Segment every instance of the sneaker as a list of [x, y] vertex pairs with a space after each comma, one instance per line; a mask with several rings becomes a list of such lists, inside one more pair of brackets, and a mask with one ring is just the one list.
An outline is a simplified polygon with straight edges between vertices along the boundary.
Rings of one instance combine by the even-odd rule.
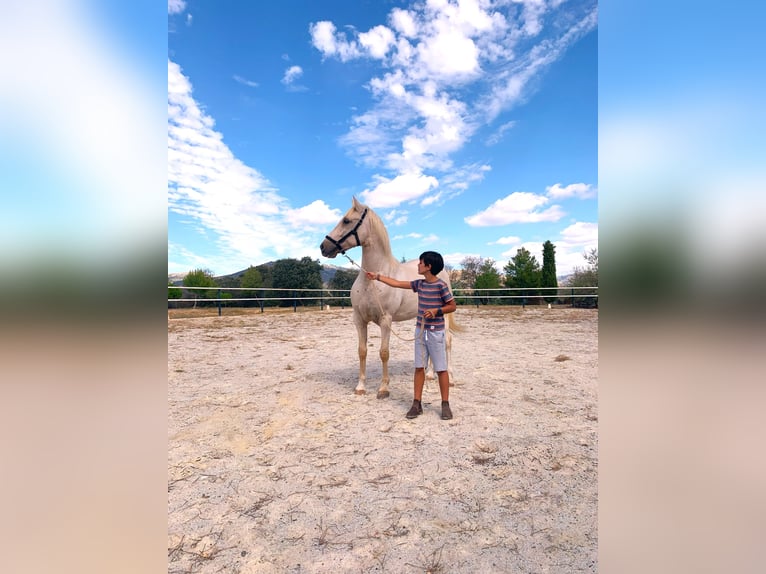
[[423, 413], [422, 407], [421, 403], [417, 401], [413, 401], [413, 403], [406, 415], [406, 418], [411, 419], [416, 417]]
[[447, 401], [443, 401], [442, 404], [442, 410], [441, 419], [444, 420], [449, 420], [453, 418], [449, 403]]

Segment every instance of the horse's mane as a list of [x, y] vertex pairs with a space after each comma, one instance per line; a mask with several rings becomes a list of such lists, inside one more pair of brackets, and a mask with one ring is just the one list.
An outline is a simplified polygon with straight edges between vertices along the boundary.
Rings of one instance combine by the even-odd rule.
[[367, 206], [368, 212], [368, 217], [372, 233], [379, 239], [380, 245], [383, 249], [386, 255], [393, 257], [389, 236], [385, 226], [382, 220], [378, 214]]

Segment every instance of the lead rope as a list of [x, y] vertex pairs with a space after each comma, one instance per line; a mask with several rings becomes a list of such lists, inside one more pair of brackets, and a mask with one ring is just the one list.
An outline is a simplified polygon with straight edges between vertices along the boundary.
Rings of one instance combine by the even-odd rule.
[[[378, 304], [381, 314], [385, 314], [385, 312], [379, 298], [378, 292], [376, 287], [372, 283], [367, 287], [371, 289]], [[354, 265], [366, 274], [368, 272], [358, 264], [349, 256], [344, 252], [340, 253], [345, 257]], [[408, 339], [404, 338], [400, 336], [394, 331], [393, 326], [393, 320], [392, 323], [391, 332], [398, 338], [403, 341], [408, 342], [414, 342], [416, 338]], [[424, 328], [421, 328], [420, 338], [424, 337], [425, 330]]]

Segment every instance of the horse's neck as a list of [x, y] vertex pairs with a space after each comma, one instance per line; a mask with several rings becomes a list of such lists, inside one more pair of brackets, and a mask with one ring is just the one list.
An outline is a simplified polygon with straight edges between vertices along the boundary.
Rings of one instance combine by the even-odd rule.
[[369, 270], [374, 272], [382, 270], [389, 270], [398, 263], [393, 256], [389, 246], [387, 250], [378, 245], [369, 244], [362, 247], [362, 266], [365, 270]]
[[381, 270], [389, 270], [396, 266], [398, 262], [393, 256], [390, 244], [388, 237], [373, 233], [362, 246], [362, 267], [366, 270], [377, 272]]

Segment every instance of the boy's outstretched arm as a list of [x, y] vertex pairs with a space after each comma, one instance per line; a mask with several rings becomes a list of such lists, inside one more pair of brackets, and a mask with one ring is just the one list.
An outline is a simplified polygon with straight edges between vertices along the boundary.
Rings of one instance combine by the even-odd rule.
[[411, 285], [410, 281], [403, 281], [395, 279], [390, 277], [384, 276], [379, 273], [366, 272], [367, 279], [372, 281], [377, 280], [386, 284], [392, 287], [407, 289], [411, 289]]

